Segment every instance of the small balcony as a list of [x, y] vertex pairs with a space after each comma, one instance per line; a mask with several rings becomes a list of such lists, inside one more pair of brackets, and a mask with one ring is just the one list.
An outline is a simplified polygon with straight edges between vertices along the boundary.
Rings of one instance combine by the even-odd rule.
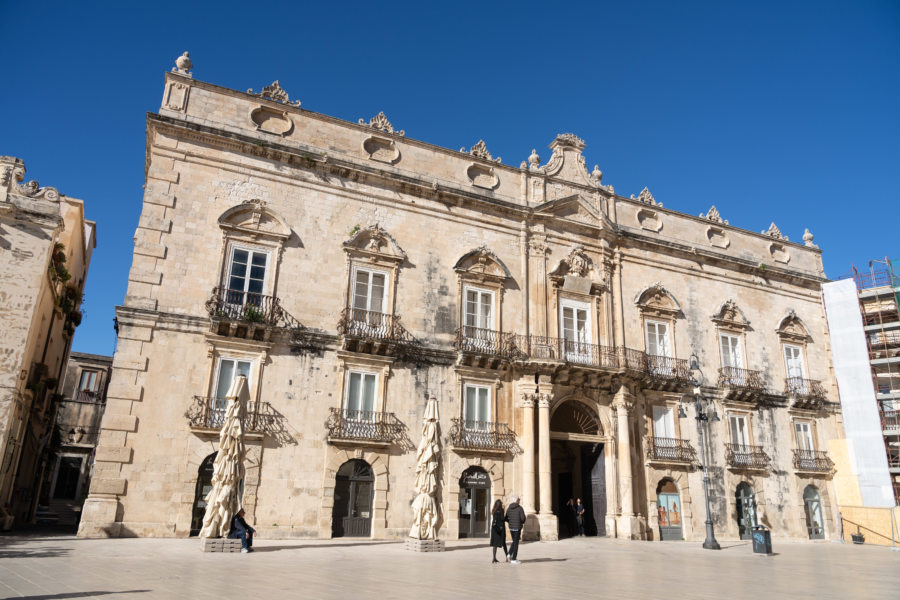
[[649, 463], [692, 465], [697, 461], [696, 451], [688, 440], [675, 438], [657, 437], [647, 437], [646, 454]]
[[645, 383], [648, 388], [671, 391], [690, 382], [690, 368], [688, 359], [679, 359], [666, 356], [654, 355], [646, 355], [646, 374]]
[[514, 452], [518, 448], [515, 432], [510, 429], [506, 423], [475, 421], [470, 421], [457, 418], [453, 418], [449, 435], [451, 444], [456, 451], [470, 452], [484, 454], [506, 454]]
[[892, 409], [883, 408], [880, 412], [881, 423], [883, 431], [892, 434], [900, 434], [900, 411]]
[[725, 389], [726, 398], [734, 400], [753, 401], [766, 392], [766, 384], [765, 379], [761, 371], [730, 367], [719, 368], [718, 386]]
[[343, 349], [355, 352], [388, 356], [394, 356], [402, 353], [403, 349], [420, 345], [418, 341], [406, 330], [400, 322], [400, 316], [378, 312], [351, 308], [345, 308], [342, 312], [338, 327], [338, 333], [343, 337]]
[[799, 408], [809, 408], [814, 409], [822, 407], [826, 399], [827, 394], [823, 385], [817, 380], [813, 380], [797, 377], [790, 377], [785, 379], [785, 386], [784, 391], [785, 395], [792, 399], [792, 406]]
[[277, 297], [228, 289], [223, 287], [215, 287], [206, 303], [206, 307], [211, 320], [211, 330], [218, 335], [268, 342], [274, 330], [278, 327], [285, 314]]
[[352, 410], [332, 407], [326, 422], [329, 443], [387, 447], [393, 444], [402, 444], [405, 439], [406, 426], [398, 420], [394, 413]]
[[102, 394], [98, 392], [89, 390], [78, 390], [72, 400], [75, 402], [95, 404], [102, 404], [105, 400]]
[[726, 444], [726, 462], [729, 468], [736, 470], [749, 470], [764, 471], [769, 469], [771, 459], [764, 450], [760, 446], [737, 444], [729, 444]]
[[[202, 396], [193, 396], [193, 400], [184, 415], [187, 419], [191, 430], [197, 433], [217, 433], [223, 426], [227, 410], [225, 399]], [[272, 412], [268, 404], [263, 402], [251, 402], [247, 407], [243, 423], [245, 434], [258, 436], [265, 432], [267, 417]]]
[[895, 474], [900, 473], [900, 447], [894, 446], [887, 446], [887, 458], [889, 470], [890, 472]]
[[814, 474], [831, 474], [834, 470], [834, 464], [825, 451], [798, 449], [794, 449], [793, 463], [795, 471], [799, 473]]
[[495, 369], [515, 355], [512, 336], [493, 330], [467, 326], [457, 328], [455, 346], [459, 354], [458, 363], [461, 365]]

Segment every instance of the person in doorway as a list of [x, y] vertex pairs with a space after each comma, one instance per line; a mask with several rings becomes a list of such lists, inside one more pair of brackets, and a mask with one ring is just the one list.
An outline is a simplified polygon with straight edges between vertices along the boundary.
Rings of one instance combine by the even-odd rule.
[[580, 497], [576, 502], [575, 511], [577, 528], [578, 532], [578, 536], [584, 536], [584, 524], [585, 508]]
[[490, 537], [490, 542], [493, 556], [492, 563], [498, 563], [497, 556], [497, 549], [502, 547], [507, 562], [509, 561], [509, 557], [506, 544], [506, 530], [504, 508], [501, 500], [497, 499], [493, 505], [492, 514], [492, 521]]
[[567, 502], [562, 518], [566, 530], [567, 536], [576, 536], [576, 515], [575, 502], [574, 498], [570, 498]]
[[250, 526], [244, 519], [245, 512], [242, 507], [232, 518], [228, 538], [233, 539], [241, 539], [242, 553], [248, 553], [253, 551], [252, 547], [253, 537], [255, 533], [255, 529]]
[[508, 555], [511, 564], [521, 564], [517, 557], [518, 547], [522, 531], [524, 527], [526, 519], [526, 515], [524, 510], [519, 503], [520, 499], [517, 495], [508, 506], [505, 519], [509, 524], [509, 528], [512, 541]]

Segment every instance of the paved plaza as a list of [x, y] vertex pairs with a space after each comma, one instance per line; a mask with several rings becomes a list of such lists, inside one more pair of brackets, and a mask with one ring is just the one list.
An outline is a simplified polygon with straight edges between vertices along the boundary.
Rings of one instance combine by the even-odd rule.
[[449, 598], [645, 598], [649, 599], [776, 598], [897, 598], [900, 581], [900, 553], [886, 548], [834, 543], [775, 543], [775, 557], [754, 556], [748, 543], [724, 543], [721, 552], [705, 551], [697, 543], [657, 543], [588, 538], [522, 545], [520, 553], [521, 565], [490, 564], [490, 550], [484, 543], [450, 542], [445, 553], [419, 554], [407, 551], [403, 543], [343, 540], [323, 541], [259, 540], [254, 554], [202, 554], [199, 539], [115, 539], [94, 540], [60, 537], [0, 537], [0, 597], [32, 599], [105, 598], [148, 600], [152, 598]]

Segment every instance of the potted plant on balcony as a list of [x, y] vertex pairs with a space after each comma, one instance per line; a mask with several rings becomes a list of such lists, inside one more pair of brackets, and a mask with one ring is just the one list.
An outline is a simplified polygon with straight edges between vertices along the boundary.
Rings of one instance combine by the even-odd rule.
[[246, 305], [242, 317], [244, 321], [255, 323], [261, 323], [265, 321], [265, 314], [261, 309], [251, 305]]

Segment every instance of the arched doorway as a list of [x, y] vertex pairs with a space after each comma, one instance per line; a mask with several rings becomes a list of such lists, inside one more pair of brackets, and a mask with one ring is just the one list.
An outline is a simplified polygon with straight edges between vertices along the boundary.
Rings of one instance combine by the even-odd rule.
[[678, 488], [673, 480], [667, 478], [660, 481], [657, 487], [657, 506], [660, 541], [677, 540], [683, 540], [682, 517], [682, 507]]
[[553, 473], [553, 505], [558, 518], [559, 538], [570, 537], [577, 533], [575, 513], [568, 505], [568, 500], [581, 498], [585, 508], [584, 527], [585, 535], [605, 535], [606, 501], [606, 480], [604, 447], [600, 423], [596, 414], [585, 404], [575, 400], [562, 403], [554, 413], [550, 421], [551, 453], [551, 466]]
[[217, 452], [214, 452], [205, 458], [201, 463], [198, 470], [198, 475], [195, 490], [195, 497], [192, 512], [192, 518], [190, 532], [190, 536], [197, 536], [201, 530], [206, 507], [206, 503], [205, 499], [212, 487], [213, 467]]
[[334, 493], [334, 499], [332, 519], [332, 537], [369, 537], [371, 532], [373, 498], [374, 494], [374, 473], [369, 464], [362, 460], [353, 459], [344, 463], [337, 472]]
[[459, 496], [459, 538], [480, 537], [485, 537], [489, 536], [491, 487], [489, 474], [482, 467], [472, 466], [465, 470], [459, 480], [460, 489]]
[[736, 513], [739, 530], [740, 539], [748, 540], [752, 539], [752, 527], [757, 526], [756, 506], [754, 493], [749, 484], [745, 482], [741, 482], [737, 487], [735, 495], [736, 499]]
[[807, 528], [808, 530], [809, 539], [825, 539], [824, 523], [821, 506], [821, 500], [817, 487], [810, 485], [805, 488], [803, 496]]

